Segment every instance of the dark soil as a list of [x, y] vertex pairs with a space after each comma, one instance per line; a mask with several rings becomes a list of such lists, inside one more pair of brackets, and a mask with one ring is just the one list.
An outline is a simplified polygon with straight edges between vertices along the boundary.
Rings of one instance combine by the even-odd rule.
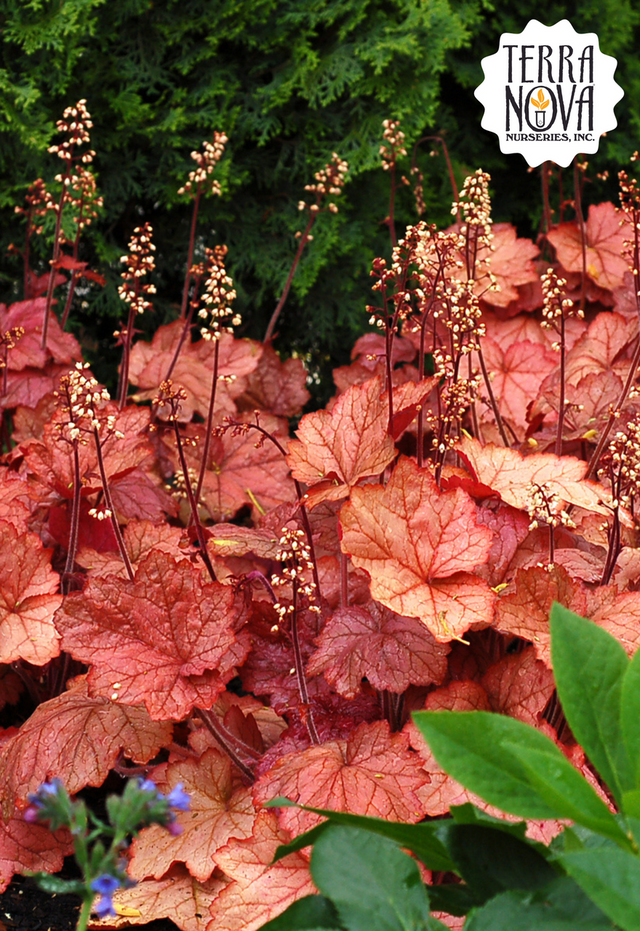
[[[74, 931], [79, 913], [79, 901], [77, 896], [65, 895], [51, 895], [40, 890], [31, 879], [17, 875], [4, 893], [0, 895], [0, 931]], [[161, 919], [137, 927], [144, 931], [177, 931], [176, 925], [168, 919]]]

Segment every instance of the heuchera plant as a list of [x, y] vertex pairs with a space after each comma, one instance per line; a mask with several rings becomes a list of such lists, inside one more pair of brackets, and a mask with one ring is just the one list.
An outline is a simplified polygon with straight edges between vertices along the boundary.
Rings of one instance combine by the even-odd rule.
[[[632, 654], [640, 641], [640, 603], [635, 502], [639, 466], [638, 336], [639, 194], [634, 180], [621, 173], [621, 203], [592, 206], [585, 222], [548, 223], [538, 244], [519, 238], [510, 224], [491, 224], [488, 175], [478, 170], [454, 197], [454, 226], [442, 231], [421, 221], [397, 235], [393, 198], [407, 158], [400, 128], [392, 121], [384, 127], [383, 159], [390, 177], [391, 260], [373, 262], [372, 328], [354, 345], [351, 364], [335, 370], [336, 393], [326, 409], [306, 414], [290, 434], [309, 397], [302, 360], [278, 358], [276, 313], [265, 343], [241, 337], [223, 243], [190, 252], [181, 318], [158, 328], [151, 343], [135, 339], [135, 322], [153, 303], [153, 229], [143, 223], [133, 232], [123, 274], [122, 364], [116, 402], [85, 365], [77, 341], [60, 326], [56, 294], [72, 307], [74, 272], [100, 287], [74, 259], [81, 214], [63, 191], [34, 188], [27, 203], [27, 244], [45, 210], [63, 211], [51, 273], [40, 278], [27, 266], [25, 300], [0, 309], [3, 460], [0, 475], [0, 701], [6, 708], [0, 742], [0, 879], [5, 886], [16, 871], [57, 871], [70, 848], [67, 835], [24, 819], [30, 793], [55, 776], [71, 796], [116, 774], [151, 779], [166, 796], [181, 783], [191, 798], [191, 812], [178, 814], [179, 838], [151, 825], [141, 831], [128, 852], [127, 873], [138, 885], [114, 892], [113, 904], [133, 925], [168, 916], [184, 931], [257, 928], [315, 889], [305, 850], [272, 864], [275, 848], [318, 823], [320, 815], [300, 808], [264, 808], [277, 795], [308, 806], [413, 823], [444, 816], [452, 803], [480, 802], [441, 768], [410, 719], [412, 710], [485, 710], [509, 716], [542, 731], [602, 796], [606, 795], [563, 715], [553, 684], [548, 615], [554, 600], [606, 629]], [[311, 223], [332, 224], [347, 165], [336, 155], [310, 186], [305, 248], [311, 253]], [[75, 192], [90, 122], [85, 103], [69, 110], [59, 127], [70, 145], [59, 185]], [[218, 190], [211, 179], [227, 140], [219, 133], [202, 153], [194, 153], [192, 233], [197, 244], [197, 198]], [[561, 831], [560, 821], [532, 818], [528, 831], [542, 841]], [[579, 216], [581, 173], [576, 172], [575, 210]], [[297, 249], [289, 282], [306, 253]]]

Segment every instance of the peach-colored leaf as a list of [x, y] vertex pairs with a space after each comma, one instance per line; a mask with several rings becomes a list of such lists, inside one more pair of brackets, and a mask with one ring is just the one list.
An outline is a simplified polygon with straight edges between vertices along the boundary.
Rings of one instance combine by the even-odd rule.
[[213, 854], [232, 838], [240, 839], [251, 837], [255, 814], [250, 791], [241, 781], [239, 774], [228, 757], [218, 750], [210, 749], [199, 759], [178, 760], [158, 766], [149, 775], [165, 795], [181, 782], [190, 798], [190, 811], [178, 813], [176, 820], [183, 832], [176, 838], [159, 825], [145, 828], [134, 841], [132, 847], [132, 859], [129, 870], [134, 878], [139, 879], [151, 876], [159, 880], [175, 861], [184, 862], [191, 875], [202, 882], [209, 878], [214, 868]]
[[[611, 202], [590, 206], [585, 232], [586, 240], [586, 256], [587, 276], [599, 286], [610, 290], [621, 285], [629, 264], [623, 254], [625, 247], [625, 240], [629, 238], [628, 228], [620, 224], [621, 214]], [[576, 222], [562, 224], [548, 233], [547, 238], [556, 250], [558, 260], [567, 271], [583, 273], [583, 265], [581, 232]]]
[[[496, 307], [504, 307], [518, 298], [518, 287], [538, 280], [538, 273], [532, 260], [538, 255], [539, 249], [530, 239], [518, 238], [515, 227], [507, 223], [496, 223], [493, 228], [493, 240], [489, 260], [491, 272], [495, 277], [499, 290], [487, 291], [484, 282], [482, 298], [484, 302]], [[481, 249], [480, 256], [486, 258]]]
[[56, 623], [62, 637], [63, 648], [82, 661], [92, 664], [88, 679], [92, 693], [130, 704], [145, 703], [151, 716], [156, 720], [185, 718], [194, 706], [209, 708], [247, 652], [248, 644], [237, 642], [233, 629], [241, 614], [242, 604], [231, 588], [215, 582], [203, 582], [200, 570], [185, 560], [176, 560], [161, 551], [151, 551], [139, 563], [133, 582], [113, 576], [90, 579], [82, 594], [70, 594], [57, 614]]
[[387, 486], [371, 485], [353, 489], [350, 501], [343, 506], [340, 517], [342, 529], [342, 550], [350, 555], [355, 565], [370, 573], [372, 597], [402, 616], [418, 617], [438, 640], [445, 642], [459, 636], [473, 625], [492, 623], [493, 595], [486, 583], [470, 573], [487, 559], [493, 536], [489, 529], [478, 524], [476, 506], [465, 492], [459, 489], [449, 492], [440, 492], [429, 469], [421, 469], [410, 459], [402, 458], [396, 467]]
[[102, 919], [92, 918], [89, 925], [89, 929], [103, 929], [111, 931], [142, 925], [146, 927], [150, 922], [166, 918], [182, 931], [205, 931], [210, 922], [209, 908], [213, 900], [230, 881], [217, 872], [205, 883], [197, 882], [182, 865], [176, 865], [159, 880], [149, 879], [142, 880], [130, 889], [119, 889], [114, 893], [113, 902], [117, 915]]
[[611, 497], [601, 485], [586, 478], [587, 462], [568, 456], [558, 457], [552, 454], [535, 454], [525, 457], [517, 450], [489, 444], [483, 446], [474, 438], [464, 437], [457, 443], [457, 450], [464, 459], [473, 475], [482, 485], [490, 488], [508, 504], [525, 511], [531, 499], [531, 484], [545, 485], [548, 491], [557, 495], [564, 501], [603, 515], [609, 515], [610, 511], [602, 502]]
[[511, 716], [534, 726], [540, 724], [540, 716], [547, 704], [554, 690], [554, 680], [552, 671], [543, 663], [537, 660], [533, 649], [528, 648], [519, 653], [506, 655], [491, 667], [481, 679], [481, 684], [487, 694], [493, 711]]
[[306, 415], [302, 418], [295, 439], [290, 442], [287, 461], [295, 478], [309, 486], [323, 485], [309, 492], [309, 504], [313, 505], [325, 500], [337, 500], [347, 496], [350, 487], [363, 477], [380, 474], [395, 456], [393, 441], [388, 432], [388, 409], [381, 394], [381, 380], [377, 377], [359, 385], [352, 386], [339, 397], [330, 412], [323, 410]]
[[283, 912], [293, 901], [317, 891], [311, 879], [307, 860], [301, 852], [294, 853], [271, 865], [277, 847], [290, 839], [287, 833], [278, 828], [277, 819], [273, 812], [265, 810], [258, 815], [252, 837], [246, 840], [232, 841], [214, 855], [215, 864], [232, 880], [213, 900], [210, 907], [211, 919], [205, 931], [254, 931]]
[[[134, 568], [148, 552], [154, 549], [168, 554], [175, 558], [190, 558], [189, 548], [182, 549], [180, 545], [185, 539], [184, 530], [164, 523], [157, 524], [147, 520], [133, 520], [125, 528], [123, 534], [126, 549]], [[85, 545], [78, 552], [76, 562], [87, 570], [88, 576], [119, 575], [125, 579], [126, 570], [119, 552], [99, 552]]]
[[3, 810], [5, 817], [10, 818], [17, 802], [24, 803], [27, 793], [35, 790], [47, 777], [58, 776], [72, 795], [87, 785], [100, 786], [115, 763], [119, 753], [137, 763], [145, 763], [171, 741], [172, 725], [167, 722], [153, 722], [143, 707], [129, 707], [89, 695], [84, 677], [72, 681], [70, 690], [55, 698], [40, 704], [20, 729], [0, 750], [0, 782], [3, 786]]
[[290, 358], [283, 362], [270, 344], [265, 344], [256, 369], [246, 377], [246, 387], [244, 393], [237, 400], [238, 409], [242, 411], [265, 410], [277, 416], [289, 418], [298, 416], [310, 397], [306, 384], [307, 375], [302, 360], [298, 358]]
[[33, 533], [18, 531], [12, 523], [0, 520], [0, 662], [9, 663], [21, 658], [32, 664], [41, 666], [60, 653], [59, 636], [52, 618], [63, 599], [58, 593], [59, 575], [51, 569], [50, 557], [51, 551], [44, 549], [39, 538]]
[[561, 567], [556, 567], [550, 570], [538, 567], [518, 570], [514, 583], [500, 595], [496, 608], [495, 627], [500, 631], [520, 637], [533, 643], [536, 655], [541, 661], [551, 668], [550, 649], [549, 616], [552, 604], [556, 601], [578, 614], [584, 615], [587, 607], [584, 585], [570, 578], [567, 572]]
[[309, 674], [314, 675], [323, 672], [328, 682], [341, 694], [352, 699], [361, 690], [361, 681], [365, 677], [376, 689], [402, 693], [411, 685], [439, 684], [446, 674], [448, 646], [437, 643], [417, 618], [400, 616], [374, 601], [367, 605], [353, 605], [337, 609], [326, 623], [318, 639], [318, 649], [312, 656], [307, 668]]
[[[345, 739], [335, 740], [281, 757], [269, 771], [258, 780], [254, 787], [255, 800], [261, 804], [277, 796], [285, 796], [301, 804], [414, 823], [423, 816], [416, 793], [426, 783], [418, 758], [409, 751], [407, 738], [401, 734], [391, 734], [385, 720], [362, 724]], [[280, 824], [297, 835], [319, 822], [319, 815], [293, 808], [280, 809]]]

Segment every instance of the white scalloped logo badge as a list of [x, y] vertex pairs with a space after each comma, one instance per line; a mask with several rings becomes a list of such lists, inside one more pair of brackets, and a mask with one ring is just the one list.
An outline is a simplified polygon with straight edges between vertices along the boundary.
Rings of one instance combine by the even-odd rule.
[[596, 153], [602, 134], [617, 127], [614, 108], [624, 93], [614, 79], [617, 60], [600, 52], [598, 37], [595, 33], [578, 34], [568, 20], [563, 20], [550, 27], [532, 19], [520, 34], [502, 34], [498, 52], [481, 60], [485, 78], [474, 94], [486, 109], [481, 125], [498, 136], [503, 154], [521, 153], [532, 168], [548, 159], [566, 168], [578, 153]]

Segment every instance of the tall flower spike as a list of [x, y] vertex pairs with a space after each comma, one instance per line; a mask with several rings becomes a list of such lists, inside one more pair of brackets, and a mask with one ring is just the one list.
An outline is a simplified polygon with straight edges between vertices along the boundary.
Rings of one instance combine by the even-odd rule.
[[212, 249], [206, 248], [206, 262], [207, 274], [202, 301], [205, 306], [198, 311], [198, 316], [202, 319], [206, 319], [209, 315], [209, 322], [199, 330], [204, 340], [217, 340], [223, 332], [233, 333], [233, 327], [241, 325], [241, 316], [233, 311], [230, 305], [236, 299], [236, 294], [231, 277], [227, 275], [224, 261], [228, 251], [226, 245], [219, 245]]
[[386, 119], [383, 122], [383, 138], [386, 142], [379, 148], [383, 169], [389, 171], [399, 157], [406, 156], [407, 151], [404, 145], [405, 141], [405, 134], [399, 129], [400, 125], [400, 121], [396, 120]]
[[118, 288], [118, 292], [122, 300], [130, 306], [134, 313], [141, 314], [147, 309], [151, 308], [152, 304], [147, 298], [157, 292], [154, 285], [150, 283], [143, 283], [141, 279], [152, 272], [155, 268], [154, 253], [156, 248], [152, 241], [152, 227], [147, 221], [143, 226], [135, 228], [129, 243], [129, 254], [121, 257], [121, 262], [127, 266], [122, 276], [123, 282]]
[[[202, 187], [212, 173], [223, 155], [228, 138], [225, 133], [215, 131], [212, 142], [206, 141], [202, 143], [202, 152], [195, 151], [191, 152], [191, 157], [196, 163], [196, 168], [189, 173], [188, 180], [178, 191], [179, 195], [188, 194], [193, 196], [202, 191]], [[222, 192], [218, 180], [212, 180], [210, 193], [218, 195]]]
[[79, 176], [73, 174], [73, 165], [78, 162], [85, 166], [91, 163], [95, 156], [95, 150], [87, 149], [78, 155], [77, 148], [90, 143], [89, 131], [93, 126], [86, 104], [86, 100], [82, 99], [76, 105], [65, 109], [62, 120], [57, 122], [57, 130], [68, 137], [61, 143], [50, 146], [48, 152], [56, 155], [64, 162], [65, 171], [56, 175], [55, 180], [63, 186], [58, 204], [54, 208], [56, 212], [56, 225], [54, 239], [54, 246], [46, 298], [42, 332], [42, 348], [46, 350], [49, 316], [52, 302], [61, 244], [62, 218], [64, 205], [69, 199], [71, 188], [78, 183]]

